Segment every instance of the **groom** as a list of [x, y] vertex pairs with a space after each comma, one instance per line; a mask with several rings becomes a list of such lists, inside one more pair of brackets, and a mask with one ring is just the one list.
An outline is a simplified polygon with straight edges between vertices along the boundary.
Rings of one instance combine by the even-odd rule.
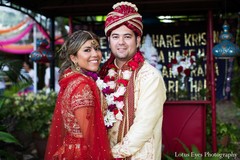
[[166, 91], [164, 82], [160, 72], [144, 60], [142, 53], [139, 50], [143, 28], [142, 17], [138, 12], [137, 8], [134, 4], [127, 2], [121, 2], [113, 5], [113, 11], [108, 14], [105, 23], [105, 33], [108, 39], [111, 55], [107, 62], [103, 66], [100, 72], [100, 75], [109, 86], [108, 91], [105, 90], [105, 95], [107, 100], [108, 106], [106, 110], [105, 123], [108, 128], [108, 132], [114, 158], [137, 160], [161, 160], [162, 131], [163, 109], [163, 105], [166, 99]]

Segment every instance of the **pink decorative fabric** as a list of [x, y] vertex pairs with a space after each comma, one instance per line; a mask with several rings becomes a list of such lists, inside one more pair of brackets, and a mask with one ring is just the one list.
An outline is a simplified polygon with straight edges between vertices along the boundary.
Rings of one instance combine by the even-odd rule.
[[28, 33], [32, 30], [33, 26], [33, 24], [30, 24], [24, 31], [15, 37], [13, 38], [1, 41], [0, 40], [0, 45], [5, 45], [14, 43], [19, 41]]

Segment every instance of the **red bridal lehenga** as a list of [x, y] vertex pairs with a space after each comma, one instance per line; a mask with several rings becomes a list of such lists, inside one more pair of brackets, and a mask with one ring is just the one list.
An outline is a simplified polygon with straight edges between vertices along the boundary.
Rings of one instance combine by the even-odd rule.
[[[61, 77], [59, 83], [61, 87], [58, 97], [52, 121], [47, 147], [45, 154], [45, 160], [108, 160], [112, 159], [107, 134], [101, 110], [100, 102], [99, 91], [94, 80], [87, 76], [80, 73], [74, 72], [68, 68]], [[80, 117], [84, 124], [84, 128], [80, 128], [74, 115], [74, 111], [80, 108], [87, 115]], [[82, 131], [86, 132], [83, 136]]]

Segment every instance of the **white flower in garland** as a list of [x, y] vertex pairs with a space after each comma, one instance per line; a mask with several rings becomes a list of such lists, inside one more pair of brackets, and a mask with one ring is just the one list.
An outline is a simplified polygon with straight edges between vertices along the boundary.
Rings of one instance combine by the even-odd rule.
[[123, 109], [124, 104], [123, 101], [119, 101], [121, 102], [118, 101], [116, 102], [115, 103], [117, 108], [119, 109]]
[[97, 85], [100, 90], [102, 90], [108, 86], [106, 83], [103, 83], [105, 82], [101, 79], [100, 78], [99, 76], [96, 82]]
[[123, 79], [129, 80], [132, 74], [132, 71], [127, 70], [122, 72], [123, 76]]
[[117, 73], [114, 69], [111, 69], [109, 70], [107, 75], [110, 77], [114, 77]]
[[114, 95], [112, 94], [108, 95], [106, 95], [106, 100], [108, 105], [110, 105], [114, 104]]
[[108, 127], [114, 126], [113, 125], [116, 121], [114, 113], [109, 111], [108, 109], [107, 112], [105, 116], [104, 117], [105, 126]]
[[115, 89], [116, 85], [117, 84], [113, 81], [109, 81], [108, 83], [107, 81], [107, 85], [111, 88], [109, 89]]
[[121, 85], [113, 95], [116, 97], [119, 97], [124, 95], [126, 91], [126, 87], [122, 86]]

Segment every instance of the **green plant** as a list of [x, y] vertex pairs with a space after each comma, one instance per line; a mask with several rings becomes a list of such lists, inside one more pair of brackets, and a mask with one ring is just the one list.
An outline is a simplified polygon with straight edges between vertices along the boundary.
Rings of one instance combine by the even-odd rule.
[[221, 153], [228, 153], [232, 152], [236, 153], [237, 152], [239, 137], [236, 135], [239, 135], [237, 127], [234, 124], [217, 121], [217, 126], [218, 130], [217, 134], [218, 140], [218, 152]]
[[[228, 122], [224, 122], [219, 119], [216, 120], [217, 136], [217, 143], [218, 153], [232, 153], [230, 152], [237, 153], [238, 151], [238, 143], [240, 139], [239, 133], [240, 131], [237, 126], [233, 124]], [[207, 143], [207, 151], [211, 152], [211, 146], [210, 142], [212, 142], [211, 124], [212, 126], [211, 120], [212, 120], [210, 107], [207, 107], [207, 127], [206, 131]]]
[[2, 141], [6, 143], [14, 143], [18, 145], [21, 145], [17, 139], [12, 135], [8, 133], [0, 131], [0, 141]]
[[[8, 151], [8, 145], [24, 147], [20, 143], [18, 139], [16, 139], [14, 135], [10, 133], [12, 130], [12, 126], [14, 126], [12, 122], [14, 122], [14, 118], [9, 114], [8, 107], [4, 106], [4, 103], [6, 99], [6, 98], [1, 91], [0, 96], [0, 123], [1, 121], [0, 130], [0, 143], [1, 147], [0, 152], [0, 159], [4, 159], [13, 160], [17, 159], [15, 155], [11, 152], [13, 151]], [[7, 78], [13, 84], [15, 91], [17, 88], [22, 89], [22, 87], [26, 87], [30, 84], [26, 81], [22, 83], [16, 83], [18, 78], [20, 72], [21, 64], [22, 63], [18, 60], [8, 60], [3, 57], [1, 57], [0, 64], [0, 75]], [[2, 69], [5, 67], [9, 68], [6, 70]]]
[[51, 121], [57, 96], [57, 93], [51, 90], [48, 94], [44, 88], [36, 93], [31, 92], [19, 94], [14, 94], [6, 99], [4, 103], [5, 106], [8, 106], [9, 110], [12, 114], [12, 116], [16, 118], [17, 122], [16, 126], [16, 130], [20, 130], [26, 133], [38, 133], [42, 139], [47, 137], [49, 132], [49, 128]]
[[[19, 145], [17, 146], [22, 146], [16, 138], [11, 134], [6, 132], [0, 131], [0, 142], [3, 142], [7, 144], [11, 143], [12, 144]], [[3, 159], [1, 158], [5, 159], [12, 160], [10, 159], [14, 160], [17, 158], [13, 156], [12, 153], [10, 153], [6, 151], [3, 149], [1, 149], [0, 152], [0, 159]]]

